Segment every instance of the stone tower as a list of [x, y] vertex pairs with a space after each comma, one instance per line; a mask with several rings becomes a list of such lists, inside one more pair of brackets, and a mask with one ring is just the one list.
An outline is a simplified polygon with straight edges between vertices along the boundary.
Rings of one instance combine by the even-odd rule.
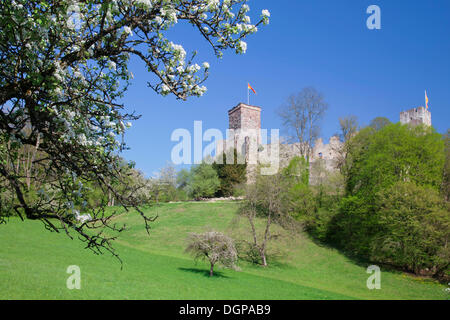
[[240, 102], [237, 106], [228, 111], [229, 119], [229, 129], [239, 130], [246, 129], [254, 129], [261, 130], [261, 107], [251, 106]]
[[432, 125], [431, 118], [431, 112], [421, 105], [420, 107], [411, 109], [400, 113], [400, 122], [403, 124], [410, 124], [414, 125], [423, 124], [430, 126]]
[[234, 131], [234, 144], [236, 149], [248, 159], [250, 145], [256, 150], [261, 143], [261, 108], [259, 107], [248, 105], [240, 102], [237, 106], [228, 111], [229, 119], [229, 129]]

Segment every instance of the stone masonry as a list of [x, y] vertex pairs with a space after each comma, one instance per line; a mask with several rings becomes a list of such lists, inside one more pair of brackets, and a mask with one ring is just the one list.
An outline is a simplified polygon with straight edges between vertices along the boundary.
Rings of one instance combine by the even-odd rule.
[[420, 107], [411, 109], [400, 113], [400, 122], [403, 124], [410, 124], [414, 125], [423, 124], [430, 126], [432, 125], [431, 120], [431, 112], [421, 105]]
[[[232, 136], [225, 141], [218, 141], [216, 150], [216, 154], [219, 155], [233, 148], [237, 149], [240, 154], [244, 155], [247, 163], [251, 154], [255, 152], [258, 163], [262, 164], [269, 163], [268, 155], [272, 155], [274, 148], [274, 144], [262, 144], [261, 135], [261, 108], [241, 103], [235, 107], [228, 111], [229, 119], [229, 129], [232, 130]], [[311, 158], [311, 164], [319, 159], [323, 160], [327, 169], [331, 171], [335, 170], [335, 164], [336, 152], [340, 144], [339, 137], [332, 137], [329, 144], [324, 144], [322, 139], [318, 139], [315, 144]], [[279, 144], [279, 169], [288, 165], [291, 159], [299, 154], [299, 143], [292, 144]], [[253, 177], [256, 171], [257, 164], [248, 164], [247, 177], [249, 181], [253, 181]]]

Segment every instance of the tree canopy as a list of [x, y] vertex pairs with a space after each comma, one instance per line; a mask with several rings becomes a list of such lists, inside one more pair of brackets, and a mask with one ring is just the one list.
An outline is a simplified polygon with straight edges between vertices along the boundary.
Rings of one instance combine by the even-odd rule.
[[428, 186], [439, 189], [442, 183], [442, 176], [445, 158], [444, 151], [444, 143], [442, 137], [431, 128], [424, 126], [413, 127], [399, 124], [391, 124], [378, 131], [371, 128], [367, 128], [361, 131], [353, 141], [353, 146], [350, 150], [351, 165], [349, 169], [347, 190], [352, 194], [359, 194], [366, 195], [373, 194], [392, 185], [398, 181], [410, 181], [419, 185]]
[[450, 217], [448, 213], [448, 204], [441, 193], [443, 184], [445, 156], [445, 148], [444, 139], [432, 127], [403, 125], [399, 123], [386, 125], [380, 128], [367, 127], [358, 132], [348, 143], [348, 153], [343, 167], [346, 181], [346, 196], [341, 201], [327, 228], [327, 239], [351, 253], [375, 261], [420, 274], [426, 274], [448, 279], [449, 272], [449, 250], [448, 245]]

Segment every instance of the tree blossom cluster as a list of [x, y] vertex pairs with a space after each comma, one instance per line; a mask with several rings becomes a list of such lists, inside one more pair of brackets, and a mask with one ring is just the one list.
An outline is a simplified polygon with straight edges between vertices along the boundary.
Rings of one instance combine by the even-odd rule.
[[[204, 84], [210, 69], [209, 62], [196, 61], [196, 52], [188, 54], [181, 44], [175, 43], [168, 38], [170, 29], [181, 23], [191, 24], [211, 46], [217, 57], [222, 57], [224, 51], [230, 49], [241, 55], [247, 51], [246, 36], [257, 32], [259, 24], [269, 24], [270, 12], [263, 10], [257, 22], [252, 25], [247, 0], [94, 0], [85, 1], [59, 0], [13, 0], [3, 2], [0, 6], [0, 110], [0, 140], [2, 144], [0, 156], [0, 188], [13, 194], [10, 206], [16, 213], [30, 219], [42, 220], [48, 228], [57, 231], [75, 229], [92, 249], [109, 248], [109, 239], [100, 232], [94, 235], [83, 229], [105, 227], [121, 231], [108, 223], [110, 218], [104, 215], [104, 205], [98, 210], [85, 205], [85, 197], [90, 185], [94, 184], [111, 194], [124, 206], [137, 208], [146, 222], [152, 221], [139, 210], [137, 200], [133, 198], [133, 190], [139, 187], [129, 183], [124, 172], [129, 165], [123, 163], [117, 153], [127, 147], [123, 140], [124, 133], [139, 116], [125, 111], [125, 106], [120, 103], [133, 77], [128, 65], [132, 56], [142, 61], [153, 77], [147, 85], [160, 95], [172, 95], [183, 100], [193, 96], [201, 97], [207, 90]], [[21, 166], [24, 147], [31, 150], [30, 165]], [[52, 219], [60, 220], [61, 226], [55, 225]], [[90, 209], [91, 215], [79, 213]], [[2, 208], [7, 205], [2, 198]]]

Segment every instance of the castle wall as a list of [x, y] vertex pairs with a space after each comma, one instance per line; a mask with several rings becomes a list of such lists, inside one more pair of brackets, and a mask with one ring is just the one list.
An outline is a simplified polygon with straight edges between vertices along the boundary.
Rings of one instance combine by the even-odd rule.
[[403, 124], [410, 124], [414, 125], [423, 124], [430, 126], [432, 125], [431, 118], [431, 112], [422, 106], [420, 107], [411, 109], [400, 113], [400, 122]]
[[[299, 143], [289, 144], [279, 144], [275, 146], [271, 144], [261, 145], [261, 108], [241, 103], [228, 112], [229, 116], [229, 128], [234, 130], [234, 134], [229, 141], [220, 141], [217, 143], [216, 154], [220, 155], [225, 151], [235, 148], [237, 148], [238, 152], [245, 155], [245, 160], [256, 159], [261, 164], [267, 164], [273, 161], [272, 154], [272, 150], [279, 152], [279, 169], [287, 166], [292, 158], [300, 154]], [[337, 162], [342, 144], [337, 136], [330, 138], [329, 144], [325, 144], [321, 138], [315, 142], [310, 159], [310, 183], [314, 184], [322, 178], [315, 173], [319, 167], [322, 176], [325, 168], [325, 175], [336, 170], [337, 170]], [[431, 127], [431, 115], [430, 111], [423, 107], [418, 107], [400, 113], [400, 122], [403, 124], [413, 124], [411, 125], [425, 124]], [[257, 165], [251, 162], [247, 170], [247, 174], [249, 182], [253, 181]]]
[[[247, 169], [247, 176], [249, 182], [253, 181], [258, 163], [263, 164], [268, 164], [273, 163], [274, 150], [279, 153], [278, 164], [279, 169], [286, 167], [292, 159], [300, 154], [300, 143], [288, 144], [278, 144], [276, 149], [273, 144], [261, 144], [261, 108], [241, 103], [228, 112], [229, 118], [229, 129], [234, 130], [233, 135], [224, 141], [218, 141], [216, 147], [216, 155], [218, 156], [227, 151], [237, 148], [238, 152], [244, 155], [248, 164]], [[341, 144], [338, 137], [332, 137], [329, 144], [324, 144], [322, 139], [317, 140], [313, 149], [310, 161], [311, 165], [318, 160], [328, 171], [332, 171], [336, 170], [336, 162], [337, 152]], [[230, 159], [232, 159], [232, 153], [229, 151]], [[311, 175], [312, 182], [315, 178]], [[256, 160], [256, 163], [251, 160]]]

